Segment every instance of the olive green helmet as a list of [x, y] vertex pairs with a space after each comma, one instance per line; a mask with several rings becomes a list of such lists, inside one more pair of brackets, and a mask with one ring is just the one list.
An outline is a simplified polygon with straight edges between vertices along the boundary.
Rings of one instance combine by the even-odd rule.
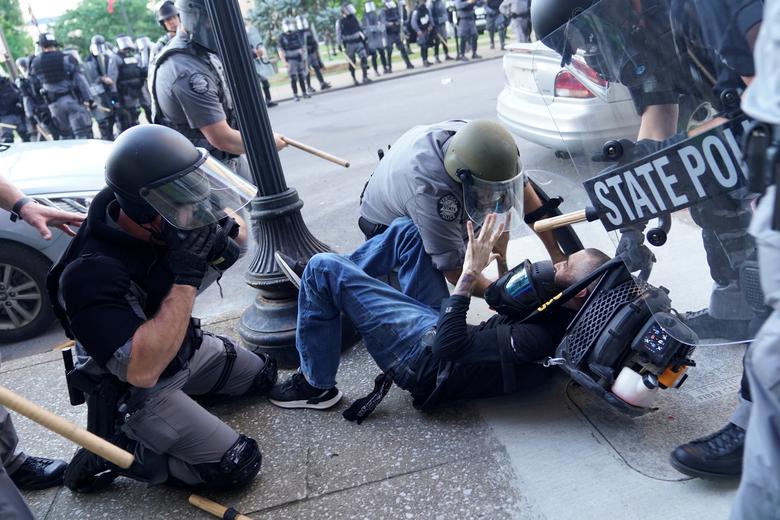
[[499, 124], [489, 120], [474, 120], [461, 127], [450, 140], [444, 159], [444, 165], [447, 172], [452, 178], [463, 185], [463, 195], [464, 205], [469, 218], [480, 226], [488, 213], [495, 213], [504, 219], [512, 213], [512, 228], [516, 229], [523, 223], [523, 174], [516, 143], [508, 131]]

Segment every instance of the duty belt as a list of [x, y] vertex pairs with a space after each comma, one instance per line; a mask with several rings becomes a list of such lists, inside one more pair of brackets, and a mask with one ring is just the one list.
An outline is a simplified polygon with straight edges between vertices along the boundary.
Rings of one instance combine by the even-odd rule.
[[[50, 104], [55, 102], [61, 98], [69, 95], [73, 95], [73, 91], [67, 91], [59, 93], [51, 93], [44, 91], [43, 95], [47, 103]], [[74, 97], [75, 99], [75, 94]]]
[[348, 35], [342, 35], [342, 40], [347, 43], [353, 43], [358, 42], [362, 40], [360, 35], [361, 34], [357, 33], [356, 34]]
[[475, 20], [476, 18], [475, 14], [473, 13], [462, 14], [458, 14], [458, 20]]
[[530, 11], [525, 11], [527, 12], [519, 13], [510, 13], [509, 17], [512, 19], [519, 18], [524, 18], [529, 17], [530, 13]]

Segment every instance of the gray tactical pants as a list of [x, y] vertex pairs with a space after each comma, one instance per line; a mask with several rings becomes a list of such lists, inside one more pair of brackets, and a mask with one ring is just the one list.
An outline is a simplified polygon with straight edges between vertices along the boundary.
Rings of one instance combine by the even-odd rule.
[[92, 124], [92, 119], [90, 114], [85, 107], [81, 104], [71, 95], [66, 95], [59, 98], [48, 106], [56, 123], [62, 134], [68, 138], [89, 139], [93, 137]]
[[[208, 396], [219, 379], [227, 359], [225, 347], [222, 341], [214, 336], [204, 334], [203, 342], [190, 361], [188, 367], [171, 377], [162, 379], [151, 389], [138, 389], [131, 386], [129, 403], [142, 402], [129, 416], [123, 428], [127, 436], [139, 442], [135, 452], [136, 460], [145, 461], [148, 451], [165, 457], [169, 476], [191, 485], [196, 485], [204, 482], [196, 466], [205, 463], [217, 463], [238, 439], [238, 433], [196, 402], [190, 396]], [[262, 358], [237, 345], [235, 362], [225, 384], [217, 393], [221, 396], [239, 396], [251, 391], [256, 375], [265, 367]], [[127, 366], [121, 366], [130, 359], [127, 352], [116, 355], [109, 363], [109, 370], [123, 381]], [[149, 459], [160, 459], [150, 455]]]
[[776, 188], [771, 186], [760, 203], [753, 219], [750, 230], [757, 242], [761, 272], [761, 283], [766, 303], [775, 310], [764, 323], [755, 340], [749, 348], [745, 365], [753, 401], [746, 436], [742, 478], [732, 513], [732, 519], [752, 519], [777, 518], [780, 513], [780, 425], [780, 232], [771, 230], [771, 222], [776, 194]]
[[27, 505], [8, 474], [14, 472], [26, 460], [26, 455], [18, 449], [18, 438], [9, 413], [4, 407], [0, 406], [0, 460], [2, 464], [0, 468], [0, 516], [3, 520], [30, 519], [34, 518]]

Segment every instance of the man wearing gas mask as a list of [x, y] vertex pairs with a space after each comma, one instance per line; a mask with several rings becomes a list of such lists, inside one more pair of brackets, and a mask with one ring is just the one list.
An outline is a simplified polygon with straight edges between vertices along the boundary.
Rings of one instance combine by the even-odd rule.
[[[371, 394], [356, 401], [343, 414], [346, 419], [363, 422], [394, 383], [413, 394], [415, 407], [428, 410], [445, 401], [466, 398], [489, 397], [531, 387], [541, 382], [549, 372], [538, 361], [553, 354], [567, 327], [591, 290], [589, 285], [556, 310], [531, 316], [535, 309], [565, 288], [589, 274], [608, 260], [606, 254], [594, 249], [579, 250], [563, 262], [524, 262], [513, 270], [505, 283], [492, 287], [492, 300], [500, 314], [477, 326], [467, 325], [466, 317], [470, 301], [485, 268], [495, 259], [499, 259], [499, 275], [506, 275], [506, 234], [496, 215], [490, 212], [485, 216], [478, 234], [472, 221], [467, 222], [468, 239], [461, 273], [452, 295], [442, 303], [440, 312], [376, 279], [376, 266], [365, 262], [364, 256], [381, 247], [389, 247], [387, 234], [375, 236], [349, 257], [328, 253], [314, 255], [298, 277], [288, 274], [300, 287], [296, 344], [301, 360], [301, 369], [287, 381], [274, 387], [269, 396], [272, 403], [283, 408], [327, 409], [335, 405], [343, 395], [336, 385], [341, 336], [341, 312], [349, 317], [363, 338], [367, 350], [382, 371]], [[286, 273], [294, 272], [294, 266], [285, 267], [283, 259], [276, 258]], [[408, 241], [419, 241], [419, 236], [409, 236]]]
[[264, 395], [276, 380], [276, 363], [270, 356], [251, 353], [229, 339], [201, 331], [199, 320], [190, 316], [197, 293], [221, 276], [238, 258], [246, 237], [232, 217], [253, 197], [256, 189], [172, 129], [155, 124], [132, 127], [117, 139], [106, 164], [106, 188], [94, 198], [86, 222], [50, 274], [49, 285], [62, 324], [77, 343], [78, 368], [88, 374], [111, 374], [122, 384], [116, 408], [122, 411], [123, 424], [110, 441], [135, 454], [135, 463], [126, 471], [81, 448], [75, 455], [65, 476], [65, 485], [76, 491], [94, 491], [108, 485], [119, 474], [152, 484], [169, 484], [203, 488], [235, 488], [249, 483], [260, 470], [261, 454], [255, 441], [233, 430], [194, 401], [190, 396]]
[[[739, 95], [754, 72], [750, 48], [761, 19], [762, 0], [700, 2], [692, 0], [599, 1], [575, 0], [564, 2], [536, 0], [531, 5], [532, 24], [539, 38], [563, 57], [564, 65], [580, 59], [604, 80], [623, 84], [628, 88], [642, 122], [636, 140], [620, 140], [618, 156], [611, 156], [606, 145], [602, 154], [583, 154], [592, 166], [600, 161], [603, 169], [613, 168], [609, 163], [628, 164], [680, 143], [688, 138], [723, 124], [739, 123]], [[755, 254], [755, 245], [747, 230], [752, 213], [750, 202], [753, 197], [744, 186], [728, 192], [721, 191], [689, 208], [691, 218], [700, 227], [704, 253], [714, 285], [708, 309], [685, 313], [682, 318], [702, 338], [723, 338], [734, 341], [751, 339], [767, 314], [762, 302], [754, 302], [747, 296], [745, 272]], [[675, 468], [691, 476], [712, 477], [735, 476], [741, 472], [743, 448], [751, 395], [746, 380], [743, 376], [740, 405], [724, 428], [713, 434], [678, 447], [672, 454], [671, 461]], [[642, 244], [644, 223], [622, 229], [622, 238], [618, 248], [634, 270], [651, 265], [654, 258]], [[735, 144], [743, 131], [734, 124]]]
[[[244, 154], [245, 150], [241, 135], [238, 129], [234, 105], [225, 77], [222, 63], [217, 54], [217, 45], [204, 0], [177, 0], [176, 4], [181, 22], [178, 33], [159, 54], [153, 58], [148, 75], [149, 89], [152, 96], [153, 123], [167, 126], [183, 134], [196, 146], [206, 148], [211, 156], [221, 161], [248, 181], [252, 177]], [[281, 149], [287, 144], [275, 133], [276, 148]]]

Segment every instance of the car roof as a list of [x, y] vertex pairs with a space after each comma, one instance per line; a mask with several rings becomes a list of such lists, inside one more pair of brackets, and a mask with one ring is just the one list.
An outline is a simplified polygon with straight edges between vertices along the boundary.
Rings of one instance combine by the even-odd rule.
[[0, 172], [17, 187], [27, 195], [32, 195], [100, 191], [105, 185], [105, 178], [104, 174], [105, 164], [113, 143], [100, 140], [66, 140], [62, 141], [19, 143], [0, 146]]

